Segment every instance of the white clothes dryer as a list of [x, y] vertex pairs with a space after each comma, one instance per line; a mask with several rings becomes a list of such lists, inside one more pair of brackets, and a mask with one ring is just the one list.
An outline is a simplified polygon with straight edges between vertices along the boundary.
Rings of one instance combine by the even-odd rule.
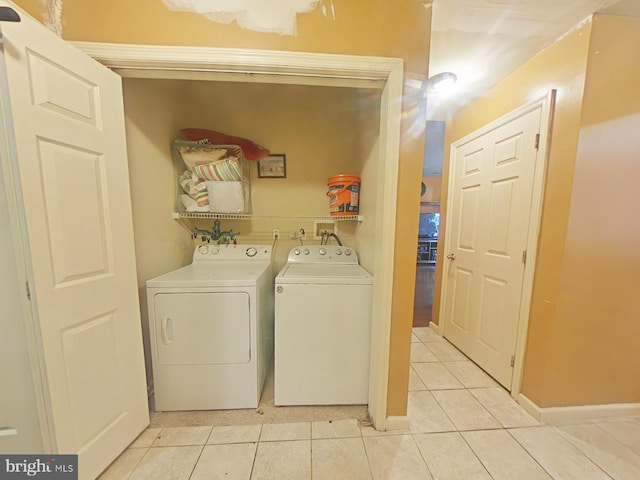
[[164, 411], [257, 408], [273, 351], [273, 270], [271, 262], [272, 246], [258, 245], [200, 245], [195, 249], [192, 264], [152, 279], [146, 282], [149, 314], [149, 326], [156, 411]]
[[274, 405], [339, 405], [368, 403], [373, 277], [359, 264], [356, 252], [347, 246], [299, 246], [290, 251], [287, 262], [275, 279], [275, 310]]

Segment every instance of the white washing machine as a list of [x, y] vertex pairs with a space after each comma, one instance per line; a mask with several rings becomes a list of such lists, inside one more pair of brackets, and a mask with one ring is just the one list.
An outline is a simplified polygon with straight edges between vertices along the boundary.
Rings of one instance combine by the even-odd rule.
[[373, 278], [359, 263], [356, 252], [348, 247], [314, 245], [295, 248], [289, 252], [287, 263], [275, 278], [275, 346], [274, 357], [275, 405], [339, 405], [368, 403], [371, 326], [371, 313]]
[[201, 245], [195, 249], [192, 264], [146, 282], [156, 411], [163, 411], [256, 408], [258, 404], [273, 350], [273, 270], [271, 262], [272, 246], [256, 245]]

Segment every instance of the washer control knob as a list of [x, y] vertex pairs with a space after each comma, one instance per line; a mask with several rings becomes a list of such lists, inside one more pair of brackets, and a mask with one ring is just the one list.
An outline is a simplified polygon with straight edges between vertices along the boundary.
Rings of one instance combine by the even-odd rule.
[[209, 252], [209, 246], [205, 245], [201, 245], [200, 247], [199, 245], [199, 250], [200, 254], [205, 255], [207, 255]]
[[326, 255], [326, 253], [327, 253], [325, 248], [321, 248], [318, 250], [318, 254], [321, 255]]
[[337, 255], [341, 255], [343, 253], [341, 249], [339, 248], [338, 247], [335, 251], [336, 256]]
[[277, 293], [283, 293], [284, 291], [284, 290], [283, 286], [278, 286], [276, 289]]
[[254, 257], [258, 253], [257, 249], [253, 247], [248, 247], [250, 248], [247, 248], [246, 252], [245, 252], [248, 257]]
[[301, 251], [299, 249], [295, 249], [294, 252], [295, 255], [300, 255]]
[[345, 255], [349, 256], [353, 253], [352, 252], [350, 249], [346, 249], [344, 253], [345, 253]]
[[217, 255], [219, 252], [219, 247], [215, 246], [211, 246], [210, 249], [210, 253], [213, 255]]
[[304, 254], [307, 255], [309, 255], [310, 254], [310, 250], [306, 248], [304, 250]]

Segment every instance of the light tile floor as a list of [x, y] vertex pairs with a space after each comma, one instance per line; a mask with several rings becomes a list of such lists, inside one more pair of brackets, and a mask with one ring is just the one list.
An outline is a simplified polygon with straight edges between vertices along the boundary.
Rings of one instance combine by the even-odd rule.
[[411, 432], [378, 432], [355, 419], [347, 419], [249, 425], [178, 426], [146, 429], [99, 479], [101, 480], [189, 480], [241, 479], [300, 480], [338, 480], [487, 479], [630, 480], [640, 479], [640, 417], [619, 418], [558, 427], [539, 424], [512, 399], [507, 392], [445, 340], [427, 328], [414, 328], [412, 347], [408, 413], [411, 423]]

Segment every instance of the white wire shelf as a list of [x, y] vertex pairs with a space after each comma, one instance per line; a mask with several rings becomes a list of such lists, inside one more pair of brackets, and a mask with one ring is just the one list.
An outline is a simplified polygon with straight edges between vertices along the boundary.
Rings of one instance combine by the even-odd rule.
[[332, 222], [333, 221], [356, 221], [360, 222], [364, 221], [363, 215], [327, 216], [321, 216], [307, 215], [307, 216], [271, 215], [228, 214], [205, 212], [173, 212], [173, 219], [217, 219], [259, 221], [314, 221], [312, 220]]

